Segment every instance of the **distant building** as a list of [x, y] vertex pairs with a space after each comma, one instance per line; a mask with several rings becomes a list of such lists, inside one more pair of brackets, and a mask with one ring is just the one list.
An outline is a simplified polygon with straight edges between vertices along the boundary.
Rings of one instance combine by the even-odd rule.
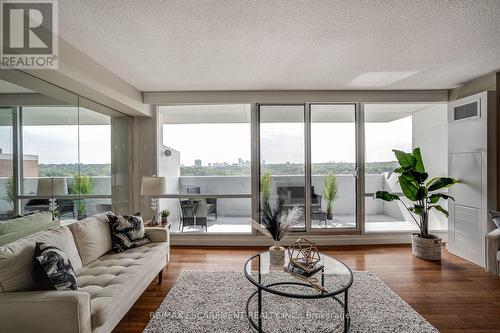
[[[23, 177], [39, 177], [38, 155], [23, 155]], [[13, 155], [6, 153], [0, 153], [0, 177], [13, 177]]]
[[196, 159], [194, 162], [194, 166], [196, 167], [200, 167], [202, 166], [202, 162], [201, 159]]

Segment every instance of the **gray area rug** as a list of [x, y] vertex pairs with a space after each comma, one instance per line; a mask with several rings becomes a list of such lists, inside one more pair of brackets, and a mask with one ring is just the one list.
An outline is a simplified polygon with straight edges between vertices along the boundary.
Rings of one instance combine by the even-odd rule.
[[[193, 272], [183, 273], [156, 312], [151, 315], [151, 319], [144, 332], [149, 333], [200, 332], [255, 332], [248, 322], [245, 313], [245, 307], [248, 296], [256, 289], [246, 278], [242, 272]], [[434, 327], [415, 311], [384, 283], [372, 273], [364, 272], [354, 272], [354, 282], [349, 291], [349, 307], [351, 318], [350, 332], [406, 332], [439, 332]], [[312, 300], [285, 298], [263, 292], [263, 329], [267, 332], [343, 332], [342, 307], [331, 299], [318, 299]], [[255, 299], [250, 310], [256, 312], [256, 297]]]

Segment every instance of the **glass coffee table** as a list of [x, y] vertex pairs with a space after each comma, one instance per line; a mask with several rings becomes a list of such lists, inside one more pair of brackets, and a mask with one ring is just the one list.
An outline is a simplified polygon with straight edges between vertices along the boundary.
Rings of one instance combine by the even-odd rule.
[[[348, 308], [348, 291], [352, 284], [353, 280], [353, 275], [351, 269], [340, 261], [324, 254], [320, 253], [321, 260], [320, 263], [325, 267], [313, 276], [316, 287], [314, 287], [307, 281], [298, 278], [284, 271], [284, 266], [289, 264], [288, 254], [285, 250], [285, 260], [283, 265], [274, 266], [270, 264], [269, 251], [253, 256], [246, 261], [244, 268], [245, 275], [250, 282], [258, 288], [249, 296], [246, 305], [246, 315], [250, 324], [259, 332], [264, 332], [263, 327], [262, 308], [263, 306], [262, 293], [265, 292], [289, 298], [304, 299], [316, 299], [331, 298], [333, 302], [333, 306], [339, 308], [343, 313], [343, 320], [344, 332], [348, 332], [350, 325], [350, 318]], [[249, 308], [256, 295], [257, 297], [257, 310], [253, 317], [250, 313]], [[331, 309], [335, 312], [335, 307]]]

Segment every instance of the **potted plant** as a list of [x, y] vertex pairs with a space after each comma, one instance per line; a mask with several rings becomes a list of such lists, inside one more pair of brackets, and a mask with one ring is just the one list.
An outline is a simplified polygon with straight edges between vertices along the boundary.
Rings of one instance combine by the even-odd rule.
[[286, 234], [290, 226], [299, 219], [303, 212], [302, 208], [295, 206], [289, 210], [287, 214], [283, 214], [283, 209], [281, 204], [277, 209], [272, 209], [268, 201], [264, 201], [262, 209], [261, 223], [260, 224], [255, 221], [252, 221], [252, 226], [265, 235], [272, 238], [275, 244], [269, 248], [271, 265], [280, 265], [284, 263], [285, 248], [280, 245], [280, 242]]
[[171, 211], [167, 209], [165, 209], [160, 212], [161, 219], [161, 223], [163, 224], [167, 224], [168, 222], [168, 218], [171, 213]]
[[330, 172], [323, 177], [324, 186], [323, 195], [327, 206], [326, 211], [328, 220], [333, 220], [333, 203], [337, 196], [337, 186], [336, 177], [333, 172]]
[[[75, 175], [74, 177], [73, 184], [71, 188], [71, 194], [90, 194], [92, 190], [92, 182], [89, 176], [85, 176]], [[81, 198], [74, 201], [77, 211], [77, 219], [80, 220], [86, 217], [86, 200]]]
[[448, 177], [435, 177], [428, 180], [428, 174], [426, 173], [421, 153], [419, 148], [415, 148], [412, 153], [408, 153], [398, 150], [393, 151], [399, 163], [399, 168], [392, 171], [398, 175], [398, 180], [404, 196], [408, 200], [413, 203], [408, 206], [398, 195], [384, 191], [376, 191], [375, 198], [389, 202], [399, 200], [409, 212], [414, 221], [420, 229], [420, 233], [412, 235], [412, 254], [420, 258], [430, 260], [440, 260], [441, 256], [441, 252], [440, 239], [436, 236], [429, 233], [429, 212], [434, 209], [448, 217], [448, 211], [439, 204], [440, 200], [454, 199], [446, 194], [439, 192], [460, 182], [456, 179]]
[[262, 174], [260, 184], [261, 198], [263, 203], [266, 202], [268, 203], [270, 198], [271, 189], [272, 179], [271, 173], [268, 171], [266, 171]]

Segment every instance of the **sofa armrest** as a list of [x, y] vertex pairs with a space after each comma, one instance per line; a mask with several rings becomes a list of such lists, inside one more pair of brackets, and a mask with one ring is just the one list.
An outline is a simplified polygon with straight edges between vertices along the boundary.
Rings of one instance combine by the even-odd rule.
[[5, 293], [0, 293], [0, 315], [1, 331], [6, 333], [15, 332], [40, 332], [63, 333], [90, 333], [92, 329], [91, 322], [90, 296], [87, 292], [69, 291], [57, 291], [52, 291], [21, 292]]
[[490, 232], [486, 236], [486, 265], [487, 271], [494, 274], [499, 275], [498, 267], [497, 254], [500, 249], [500, 228]]
[[150, 228], [146, 228], [145, 230], [145, 234], [148, 239], [153, 243], [168, 242], [168, 232], [166, 228], [162, 227], [154, 227]]

